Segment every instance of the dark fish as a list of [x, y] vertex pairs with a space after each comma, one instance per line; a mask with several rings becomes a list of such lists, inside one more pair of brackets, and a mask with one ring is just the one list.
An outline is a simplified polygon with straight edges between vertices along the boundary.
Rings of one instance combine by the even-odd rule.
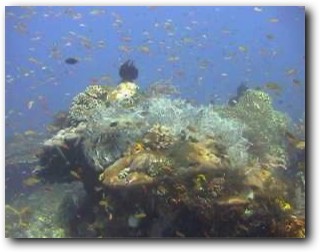
[[238, 102], [241, 96], [243, 96], [249, 88], [246, 84], [247, 83], [243, 82], [238, 86], [237, 91], [237, 95], [229, 99], [228, 104], [230, 106], [235, 106]]
[[79, 61], [75, 58], [72, 57], [65, 59], [65, 63], [73, 65], [74, 64], [78, 63]]
[[274, 39], [274, 35], [272, 34], [267, 34], [266, 37], [267, 39], [272, 40]]
[[138, 76], [138, 70], [134, 65], [133, 61], [131, 61], [129, 60], [122, 64], [119, 70], [119, 74], [122, 79], [122, 82], [126, 82], [127, 81], [131, 82], [137, 78]]
[[246, 84], [247, 83], [243, 82], [238, 86], [237, 91], [237, 96], [240, 97], [244, 95], [245, 93], [249, 88]]
[[110, 127], [116, 127], [118, 124], [118, 122], [112, 122], [111, 124], [110, 122]]
[[23, 185], [26, 186], [30, 186], [28, 187], [34, 186], [39, 183], [41, 182], [40, 178], [37, 177], [33, 175], [23, 180]]
[[301, 85], [301, 81], [297, 79], [293, 79], [292, 81], [295, 86], [300, 86]]

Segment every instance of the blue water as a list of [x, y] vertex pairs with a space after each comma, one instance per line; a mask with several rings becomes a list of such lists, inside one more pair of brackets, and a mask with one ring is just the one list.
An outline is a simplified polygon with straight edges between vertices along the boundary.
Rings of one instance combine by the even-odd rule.
[[[262, 87], [269, 82], [276, 83], [282, 87], [282, 91], [266, 90], [272, 95], [276, 109], [285, 112], [295, 121], [304, 117], [305, 105], [305, 11], [303, 7], [222, 7], [217, 7], [32, 7], [28, 8], [6, 7], [5, 87], [6, 117], [6, 137], [26, 130], [45, 131], [46, 124], [51, 121], [52, 115], [60, 110], [67, 110], [74, 96], [85, 89], [89, 84], [107, 75], [115, 86], [119, 82], [118, 67], [128, 59], [133, 59], [139, 70], [138, 84], [143, 89], [159, 79], [171, 79], [180, 90], [183, 97], [202, 103], [213, 102], [224, 105], [235, 92], [240, 83], [246, 82], [249, 87]], [[80, 61], [76, 64], [70, 65], [64, 62], [67, 57], [75, 57]]]

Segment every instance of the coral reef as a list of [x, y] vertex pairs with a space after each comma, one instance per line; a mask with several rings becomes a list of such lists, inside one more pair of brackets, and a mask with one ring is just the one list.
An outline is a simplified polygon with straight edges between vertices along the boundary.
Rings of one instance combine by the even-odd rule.
[[[69, 111], [70, 125], [62, 129], [45, 142], [40, 158], [43, 169], [40, 175], [47, 181], [62, 182], [81, 181], [90, 201], [86, 201], [84, 206], [70, 199], [63, 205], [73, 213], [84, 207], [91, 218], [81, 220], [75, 224], [72, 215], [64, 222], [77, 226], [67, 233], [77, 237], [87, 236], [104, 237], [290, 237], [305, 237], [304, 218], [296, 212], [297, 208], [302, 209], [301, 199], [304, 195], [303, 186], [298, 192], [286, 178], [289, 165], [283, 142], [284, 134], [288, 121], [286, 116], [274, 109], [269, 96], [261, 91], [253, 90], [244, 90], [237, 103], [232, 106], [222, 107], [193, 105], [180, 98], [173, 99], [156, 89], [155, 93], [147, 94], [140, 92], [132, 80], [137, 77], [132, 64], [127, 61], [120, 72], [124, 81], [114, 88], [100, 87], [90, 88], [76, 97]], [[291, 160], [290, 167], [299, 161]]]

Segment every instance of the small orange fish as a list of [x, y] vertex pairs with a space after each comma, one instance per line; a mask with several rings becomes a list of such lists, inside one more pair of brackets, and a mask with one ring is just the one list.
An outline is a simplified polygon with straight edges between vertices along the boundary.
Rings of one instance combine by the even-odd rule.
[[139, 46], [138, 49], [139, 51], [145, 54], [150, 54], [151, 51], [149, 47], [144, 45], [143, 46]]
[[132, 37], [128, 36], [125, 36], [121, 37], [121, 40], [125, 42], [129, 42], [132, 41]]
[[118, 50], [122, 52], [127, 53], [131, 52], [133, 50], [128, 46], [124, 45], [120, 45], [118, 48]]
[[194, 133], [198, 132], [197, 131], [197, 130], [194, 126], [190, 125], [188, 125], [187, 128], [188, 130]]
[[35, 101], [31, 100], [27, 103], [27, 108], [30, 110], [33, 106]]
[[47, 186], [48, 187], [44, 187], [43, 190], [46, 192], [51, 192], [54, 190], [52, 188]]
[[282, 91], [282, 87], [278, 84], [273, 82], [269, 82], [265, 84], [265, 88], [270, 89], [268, 90]]
[[31, 187], [36, 185], [42, 181], [37, 177], [33, 176], [31, 176], [23, 180], [23, 185], [26, 186]]
[[81, 175], [80, 177], [79, 173], [75, 172], [77, 171], [71, 170], [70, 172], [70, 176], [71, 175], [75, 178], [79, 180], [81, 179]]
[[177, 237], [181, 237], [182, 238], [186, 237], [185, 234], [184, 234], [181, 232], [177, 230], [175, 233]]
[[280, 20], [277, 18], [270, 18], [269, 21], [271, 23], [278, 23]]
[[68, 145], [64, 143], [60, 144], [59, 147], [61, 147], [61, 148], [69, 150], [70, 149]]
[[301, 86], [301, 81], [297, 79], [293, 79], [292, 82], [294, 86]]
[[217, 204], [221, 206], [236, 205], [245, 205], [249, 203], [248, 199], [242, 198], [244, 197], [232, 196], [234, 197], [225, 198], [227, 199], [220, 200], [216, 203], [219, 203]]
[[248, 50], [248, 48], [246, 46], [242, 45], [241, 45], [238, 47], [239, 51], [243, 52], [247, 52]]
[[190, 44], [194, 42], [193, 38], [189, 37], [185, 37], [181, 39], [182, 43], [186, 44]]
[[305, 148], [305, 140], [302, 140], [298, 138], [291, 133], [287, 131], [286, 132], [285, 134], [287, 139], [289, 143], [297, 149], [302, 150], [306, 149]]
[[298, 141], [295, 145], [295, 149], [296, 148], [300, 150], [304, 150], [305, 148], [305, 141], [303, 140]]
[[293, 68], [289, 68], [291, 69], [286, 70], [286, 75], [290, 76], [293, 75], [297, 74], [297, 70]]
[[181, 59], [177, 56], [172, 55], [168, 57], [167, 60], [167, 61], [172, 62], [180, 61], [178, 60]]
[[99, 201], [99, 205], [105, 207], [109, 205], [108, 201], [105, 199], [101, 199], [103, 200]]
[[38, 134], [34, 131], [32, 130], [28, 130], [24, 132], [24, 135], [27, 136], [34, 136]]

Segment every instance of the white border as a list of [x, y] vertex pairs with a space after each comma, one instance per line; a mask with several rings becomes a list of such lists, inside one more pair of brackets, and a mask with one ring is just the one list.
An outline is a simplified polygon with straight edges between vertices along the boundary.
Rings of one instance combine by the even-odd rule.
[[[47, 244], [51, 241], [42, 241], [38, 240], [33, 242], [19, 241], [4, 239], [4, 212], [3, 215], [1, 228], [2, 236], [2, 248], [6, 251], [17, 250], [25, 252], [30, 251], [57, 251], [57, 249], [71, 249], [78, 252], [92, 250], [107, 251], [111, 249], [119, 250], [119, 248], [123, 249], [128, 252], [135, 250], [140, 252], [145, 251], [162, 251], [166, 250], [193, 251], [197, 250], [206, 251], [210, 251], [221, 248], [224, 251], [229, 251], [238, 252], [242, 251], [249, 252], [249, 251], [260, 252], [265, 251], [269, 252], [275, 249], [279, 251], [303, 251], [306, 249], [310, 249], [314, 250], [319, 244], [319, 197], [319, 175], [320, 167], [318, 167], [320, 154], [315, 151], [320, 150], [319, 145], [320, 141], [318, 133], [319, 125], [318, 111], [320, 108], [319, 99], [319, 86], [320, 82], [318, 76], [319, 70], [312, 66], [319, 66], [316, 61], [320, 58], [319, 52], [316, 47], [320, 45], [319, 36], [319, 17], [320, 8], [316, 1], [312, 0], [300, 1], [282, 1], [272, 0], [267, 2], [254, 1], [256, 2], [242, 1], [220, 1], [216, 2], [210, 1], [162, 1], [156, 0], [150, 1], [132, 1], [134, 0], [106, 2], [108, 1], [79, 1], [71, 0], [65, 1], [61, 0], [49, 1], [17, 1], [1, 0], [1, 26], [3, 35], [1, 40], [3, 56], [5, 55], [4, 40], [4, 25], [5, 19], [4, 10], [4, 6], [27, 5], [87, 5], [91, 6], [98, 5], [223, 5], [241, 5], [260, 6], [267, 5], [271, 6], [276, 5], [293, 5], [306, 6], [309, 19], [309, 28], [308, 45], [313, 46], [309, 49], [308, 62], [309, 74], [308, 93], [310, 96], [306, 99], [309, 106], [309, 132], [308, 137], [310, 142], [307, 149], [309, 153], [308, 181], [311, 185], [308, 189], [309, 196], [308, 199], [310, 208], [307, 218], [311, 218], [308, 222], [308, 234], [309, 238], [305, 241], [289, 240], [290, 241], [264, 240], [212, 240], [208, 241], [200, 240], [190, 240], [181, 242], [174, 242], [170, 240], [156, 244], [147, 240], [138, 242], [134, 240], [120, 240], [116, 241], [106, 240], [102, 242], [96, 241], [89, 241], [75, 240], [68, 242], [56, 242], [53, 244]], [[3, 164], [3, 168], [2, 172], [3, 178], [2, 196], [3, 196], [1, 209], [4, 211], [4, 150], [0, 158]], [[2, 145], [4, 149], [4, 121], [1, 133]], [[1, 70], [2, 81], [4, 82], [4, 61], [3, 59]], [[1, 108], [1, 119], [4, 120], [4, 108]], [[3, 85], [1, 99], [4, 99], [4, 84]], [[4, 101], [0, 104], [4, 106]]]

